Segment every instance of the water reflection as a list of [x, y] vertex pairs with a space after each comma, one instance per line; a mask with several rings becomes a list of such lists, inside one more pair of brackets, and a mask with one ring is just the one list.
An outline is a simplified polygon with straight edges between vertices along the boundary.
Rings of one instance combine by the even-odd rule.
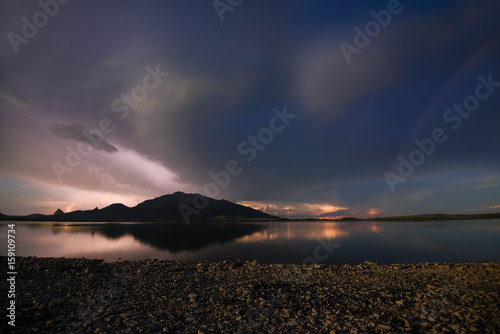
[[315, 240], [319, 238], [324, 239], [333, 239], [348, 236], [351, 232], [346, 225], [342, 226], [342, 223], [327, 222], [323, 223], [288, 222], [286, 223], [282, 223], [269, 225], [263, 230], [255, 232], [237, 239], [236, 242], [243, 243], [265, 242], [271, 240]]
[[[119, 258], [132, 260], [150, 258], [191, 261], [230, 259], [253, 260], [271, 263], [301, 263], [305, 258], [310, 257], [321, 243], [326, 241], [340, 245], [324, 262], [335, 264], [352, 263], [361, 263], [365, 261], [374, 261], [382, 263], [450, 262], [500, 261], [500, 220], [480, 221], [413, 222], [259, 222], [243, 223], [239, 222], [183, 223], [82, 223], [16, 222], [16, 248], [18, 256], [102, 258], [109, 261]], [[6, 231], [8, 222], [0, 225], [0, 236]], [[2, 248], [0, 255], [5, 255], [6, 248]]]
[[117, 240], [127, 236], [131, 236], [136, 240], [162, 250], [167, 250], [173, 253], [177, 253], [183, 251], [195, 251], [216, 244], [223, 244], [231, 242], [243, 236], [255, 233], [263, 229], [263, 225], [259, 224], [196, 223], [187, 224], [183, 223], [117, 223], [83, 224], [73, 223], [65, 224], [53, 223], [51, 224], [41, 224], [27, 225], [31, 228], [50, 228], [54, 235], [61, 233], [79, 233], [84, 232], [92, 235], [99, 234], [110, 240]]

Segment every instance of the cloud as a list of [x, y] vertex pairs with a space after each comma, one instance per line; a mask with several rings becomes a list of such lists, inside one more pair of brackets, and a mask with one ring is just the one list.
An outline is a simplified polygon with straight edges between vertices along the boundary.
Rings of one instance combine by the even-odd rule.
[[26, 106], [26, 103], [19, 97], [13, 94], [6, 91], [0, 90], [0, 100], [2, 100], [6, 101], [13, 106], [16, 107], [22, 108]]
[[334, 217], [345, 216], [351, 213], [352, 210], [348, 209], [340, 209], [331, 212], [323, 213], [317, 216], [318, 217], [323, 218], [330, 217]]
[[92, 132], [88, 130], [80, 124], [72, 124], [68, 125], [62, 124], [54, 124], [49, 126], [50, 131], [55, 134], [59, 138], [67, 140], [71, 140], [83, 143], [90, 146], [99, 151], [103, 151], [109, 153], [114, 153], [118, 151], [118, 149], [109, 143], [103, 138], [101, 133], [97, 134]]
[[[490, 2], [464, 3], [457, 10], [444, 13], [425, 15], [418, 19], [412, 17], [412, 3], [404, 4], [404, 10], [386, 27], [381, 29], [380, 33], [370, 38], [368, 45], [351, 55], [349, 64], [339, 46], [341, 42], [354, 45], [355, 27], [363, 29], [367, 22], [374, 20], [372, 16], [367, 16], [362, 19], [355, 21], [334, 32], [325, 33], [305, 47], [296, 55], [293, 90], [305, 109], [313, 116], [329, 120], [334, 120], [362, 99], [372, 96], [377, 93], [398, 88], [402, 85], [440, 75], [451, 75], [478, 50], [499, 36], [478, 33], [478, 20], [486, 21], [495, 19], [493, 13], [499, 9], [498, 3]], [[453, 56], [448, 53], [456, 48], [457, 52]], [[439, 57], [444, 57], [447, 61], [436, 61]], [[495, 31], [491, 26], [490, 31]]]
[[[218, 196], [234, 201], [259, 201], [265, 210], [288, 216], [305, 212], [309, 216], [329, 213], [340, 214], [339, 207], [362, 211], [349, 215], [362, 216], [374, 206], [390, 212], [427, 210], [431, 193], [440, 187], [433, 181], [438, 174], [444, 177], [459, 166], [469, 170], [485, 166], [498, 170], [500, 156], [493, 154], [499, 145], [495, 127], [499, 120], [497, 92], [466, 120], [458, 132], [448, 131], [449, 139], [393, 194], [385, 194], [387, 186], [382, 173], [392, 168], [399, 154], [408, 155], [414, 147], [413, 140], [427, 138], [432, 129], [443, 126], [443, 111], [473, 92], [478, 74], [493, 73], [494, 80], [498, 82], [498, 43], [495, 56], [479, 53], [498, 36], [498, 2], [482, 1], [433, 6], [420, 2], [404, 2], [405, 9], [348, 64], [339, 47], [340, 41], [353, 42], [354, 26], [362, 27], [371, 19], [370, 10], [382, 10], [387, 3], [366, 3], [353, 6], [327, 2], [316, 3], [292, 1], [285, 6], [265, 2], [239, 7], [221, 24], [210, 3], [201, 7], [187, 0], [181, 3], [157, 1], [146, 7], [133, 3], [103, 4], [93, 1], [69, 4], [15, 55], [6, 38], [0, 41], [2, 60], [0, 91], [0, 154], [3, 158], [0, 175], [57, 184], [58, 180], [51, 166], [54, 161], [65, 164], [68, 152], [65, 147], [86, 144], [96, 149], [77, 167], [63, 175], [64, 183], [72, 192], [93, 190], [105, 194], [133, 194], [142, 199], [194, 186], [200, 189], [211, 180], [209, 172], [223, 171], [228, 160], [236, 159], [244, 169]], [[284, 107], [297, 116], [250, 164], [237, 151], [238, 144], [268, 126], [274, 108]], [[111, 103], [142, 83], [146, 67], [160, 64], [170, 75], [122, 120], [111, 108]], [[6, 18], [0, 28], [4, 36], [10, 31], [20, 32], [23, 16], [31, 17], [38, 5], [13, 2], [2, 12]], [[103, 117], [111, 119], [115, 128], [111, 139], [94, 142], [82, 132], [95, 127]], [[449, 183], [466, 185], [459, 192], [471, 191], [470, 184], [480, 180], [475, 174], [450, 176]], [[432, 100], [433, 105], [425, 119], [420, 117]], [[300, 207], [297, 203], [311, 203], [319, 207]], [[488, 193], [493, 198], [499, 191], [492, 188]], [[95, 11], [96, 6], [104, 6], [106, 10]], [[328, 202], [336, 208], [321, 207]], [[66, 200], [51, 194], [50, 199]], [[92, 28], [83, 30], [91, 20]], [[461, 197], [456, 203], [467, 203]]]
[[341, 216], [346, 214], [343, 213], [351, 212], [351, 209], [343, 207], [338, 207], [327, 204], [298, 202], [292, 203], [288, 203], [280, 202], [270, 203], [251, 201], [239, 201], [238, 204], [245, 205], [264, 212], [282, 217], [298, 218], [323, 217]]

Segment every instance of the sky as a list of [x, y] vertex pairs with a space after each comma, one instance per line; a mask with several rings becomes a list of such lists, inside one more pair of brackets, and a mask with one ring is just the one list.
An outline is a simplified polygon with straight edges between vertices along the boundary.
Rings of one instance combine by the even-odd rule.
[[0, 0], [0, 212], [12, 215], [101, 208], [118, 201], [132, 207], [144, 200], [179, 191], [233, 201], [284, 217], [337, 218], [347, 216], [363, 217], [439, 213], [479, 213], [500, 211], [500, 6], [499, 1], [329, 1], [321, 0], [299, 1], [230, 0], [134, 1], [61, 0], [17, 1]]

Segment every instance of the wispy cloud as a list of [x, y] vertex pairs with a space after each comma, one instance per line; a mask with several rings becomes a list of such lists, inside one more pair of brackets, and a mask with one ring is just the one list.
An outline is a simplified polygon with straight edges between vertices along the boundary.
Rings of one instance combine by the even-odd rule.
[[64, 124], [54, 124], [49, 126], [50, 131], [58, 137], [62, 139], [71, 140], [83, 143], [88, 145], [99, 151], [105, 151], [103, 152], [113, 153], [118, 151], [118, 149], [109, 143], [103, 138], [102, 133], [98, 132], [92, 132], [88, 130], [80, 124], [72, 124], [68, 125]]

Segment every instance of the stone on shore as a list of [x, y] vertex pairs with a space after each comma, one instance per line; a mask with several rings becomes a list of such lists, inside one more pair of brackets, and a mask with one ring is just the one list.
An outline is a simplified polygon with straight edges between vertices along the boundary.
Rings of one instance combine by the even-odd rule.
[[[462, 264], [412, 264], [380, 265], [372, 262], [359, 265], [326, 265], [260, 264], [256, 262], [236, 263], [229, 261], [206, 262], [148, 261], [124, 261], [108, 263], [101, 260], [18, 257], [16, 261], [18, 274], [16, 281], [16, 330], [20, 332], [56, 333], [61, 332], [76, 333], [103, 332], [138, 333], [160, 332], [171, 333], [373, 333], [498, 333], [500, 328], [500, 263]], [[8, 295], [3, 283], [0, 287], [2, 296]], [[0, 316], [5, 317], [6, 308], [1, 309]], [[5, 265], [2, 277], [6, 277]]]

